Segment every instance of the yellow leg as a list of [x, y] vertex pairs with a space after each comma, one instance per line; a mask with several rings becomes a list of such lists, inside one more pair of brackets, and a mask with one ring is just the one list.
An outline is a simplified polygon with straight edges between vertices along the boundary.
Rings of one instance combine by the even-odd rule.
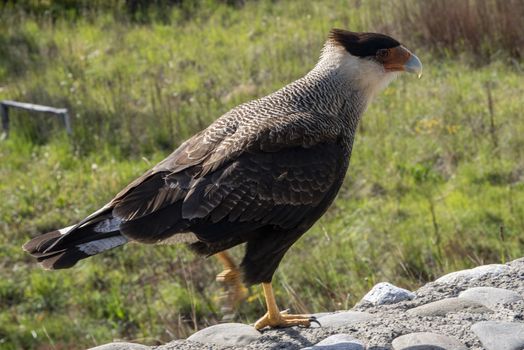
[[268, 312], [255, 323], [255, 328], [258, 330], [262, 329], [268, 326], [272, 328], [281, 327], [301, 326], [308, 327], [310, 326], [311, 322], [317, 322], [315, 318], [309, 315], [291, 314], [287, 314], [287, 311], [280, 312], [275, 300], [271, 283], [262, 283]]
[[247, 297], [247, 290], [243, 284], [241, 280], [241, 275], [240, 271], [229, 254], [225, 251], [221, 251], [215, 255], [218, 259], [224, 266], [224, 270], [215, 277], [217, 281], [225, 284], [228, 290], [227, 297], [228, 300], [231, 305], [232, 306], [236, 305]]

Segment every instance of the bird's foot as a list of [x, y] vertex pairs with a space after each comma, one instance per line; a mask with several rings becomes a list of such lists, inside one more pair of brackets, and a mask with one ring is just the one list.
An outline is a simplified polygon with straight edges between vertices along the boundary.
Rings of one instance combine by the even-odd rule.
[[301, 314], [288, 314], [286, 309], [276, 314], [272, 315], [268, 312], [261, 318], [255, 323], [254, 327], [258, 330], [260, 330], [268, 326], [272, 328], [282, 328], [287, 327], [298, 326], [309, 327], [312, 322], [320, 324], [314, 316]]
[[238, 304], [246, 298], [248, 294], [247, 288], [243, 284], [241, 280], [241, 275], [240, 271], [236, 268], [227, 268], [216, 276], [216, 280], [221, 283], [223, 283], [226, 289], [226, 294], [228, 302], [233, 306]]

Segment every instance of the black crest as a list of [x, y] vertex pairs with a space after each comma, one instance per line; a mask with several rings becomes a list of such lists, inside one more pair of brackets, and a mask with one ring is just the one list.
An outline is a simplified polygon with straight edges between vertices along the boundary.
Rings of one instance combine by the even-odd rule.
[[386, 35], [377, 33], [360, 33], [339, 29], [332, 29], [329, 35], [329, 39], [344, 47], [351, 55], [362, 57], [371, 56], [375, 56], [378, 50], [391, 48], [399, 46], [401, 44], [394, 39]]

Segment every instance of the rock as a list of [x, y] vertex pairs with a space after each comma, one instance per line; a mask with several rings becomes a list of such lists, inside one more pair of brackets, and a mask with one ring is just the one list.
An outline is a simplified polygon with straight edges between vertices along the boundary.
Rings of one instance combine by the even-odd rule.
[[323, 317], [327, 315], [331, 315], [335, 313], [336, 312], [318, 312], [320, 313], [315, 313], [310, 315], [312, 316], [318, 319], [318, 318]]
[[151, 347], [140, 344], [124, 342], [114, 342], [87, 349], [90, 350], [149, 350], [152, 348]]
[[311, 347], [306, 347], [301, 350], [364, 350], [365, 348], [363, 343], [357, 339], [347, 334], [337, 334], [328, 337]]
[[382, 282], [377, 284], [363, 297], [362, 301], [371, 303], [375, 305], [392, 304], [407, 300], [411, 300], [415, 298], [415, 294], [408, 290], [401, 288], [395, 286], [387, 282]]
[[453, 272], [445, 275], [437, 279], [435, 282], [440, 283], [454, 284], [461, 280], [474, 280], [488, 275], [495, 276], [508, 271], [511, 268], [507, 265], [499, 264], [491, 264], [489, 265], [485, 265], [470, 269]]
[[484, 347], [488, 350], [520, 350], [524, 349], [524, 323], [497, 321], [483, 321], [475, 324], [471, 327], [472, 331], [477, 335]]
[[[351, 311], [346, 311], [342, 312], [339, 312], [320, 317], [317, 319], [321, 326], [322, 327], [334, 327], [356, 323], [363, 322], [373, 319], [373, 315], [369, 313], [365, 312]], [[311, 327], [317, 327], [319, 326], [313, 323]]]
[[520, 258], [514, 260], [509, 263], [511, 266], [515, 266], [520, 265], [518, 264], [524, 265], [524, 257]]
[[501, 288], [487, 287], [474, 287], [460, 293], [459, 298], [467, 299], [481, 304], [488, 308], [493, 309], [498, 304], [505, 304], [514, 303], [524, 299], [516, 292]]
[[427, 304], [416, 307], [407, 311], [408, 314], [418, 316], [444, 316], [449, 313], [455, 312], [466, 311], [472, 313], [482, 313], [487, 312], [491, 313], [492, 311], [484, 306], [480, 304], [467, 299], [459, 298], [448, 298], [440, 300]]
[[[512, 349], [524, 349], [522, 342], [522, 325], [524, 318], [524, 300], [511, 302], [512, 298], [506, 299], [507, 293], [486, 294], [488, 298], [511, 301], [502, 307], [497, 307], [490, 311], [482, 297], [474, 297], [472, 293], [492, 289], [478, 289], [470, 287], [491, 286], [517, 293], [524, 298], [524, 258], [507, 264], [509, 270], [503, 265], [480, 268], [481, 272], [490, 272], [477, 280], [469, 280], [462, 271], [455, 284], [437, 283], [429, 283], [417, 290], [415, 301], [386, 305], [374, 305], [366, 302], [349, 312], [345, 311], [314, 314], [322, 325], [321, 328], [306, 329], [301, 327], [294, 327], [279, 329], [267, 329], [258, 337], [247, 345], [222, 345], [209, 342], [204, 344], [185, 340], [178, 340], [153, 348], [157, 350], [226, 350], [259, 350], [300, 349], [309, 345], [311, 350], [323, 350], [337, 344], [337, 337], [329, 337], [337, 333], [353, 335], [366, 345], [368, 350], [384, 350], [401, 349], [406, 346], [408, 350], [437, 349], [465, 349], [465, 345], [475, 350]], [[424, 332], [437, 333], [428, 339], [421, 335], [404, 338], [398, 336], [412, 332]], [[500, 320], [496, 323], [488, 322], [484, 326], [488, 330], [478, 329], [483, 323], [473, 326], [477, 322], [485, 320]], [[405, 311], [412, 302], [420, 307]], [[353, 338], [339, 339], [338, 343], [351, 342]], [[335, 343], [326, 345], [328, 341]]]
[[203, 343], [212, 343], [227, 346], [233, 346], [246, 345], [260, 337], [261, 333], [251, 326], [239, 323], [225, 323], [219, 324], [200, 330], [189, 337], [186, 340]]
[[413, 333], [400, 336], [393, 340], [392, 344], [393, 350], [443, 350], [467, 350], [467, 347], [454, 338], [439, 334], [427, 332], [421, 332], [417, 333]]

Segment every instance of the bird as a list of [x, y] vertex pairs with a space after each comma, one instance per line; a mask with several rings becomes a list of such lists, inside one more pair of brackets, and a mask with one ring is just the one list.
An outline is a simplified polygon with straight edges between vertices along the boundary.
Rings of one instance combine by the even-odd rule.
[[[355, 32], [335, 28], [329, 32], [316, 65], [301, 78], [266, 96], [241, 104], [222, 115], [206, 128], [184, 142], [168, 156], [121, 190], [109, 203], [74, 225], [37, 236], [24, 244], [23, 249], [34, 257], [46, 269], [68, 269], [79, 261], [130, 242], [149, 244], [166, 243], [182, 243], [202, 257], [216, 256], [224, 267], [224, 271], [217, 275], [217, 280], [229, 283], [235, 291], [234, 298], [241, 299], [245, 296], [245, 285], [262, 284], [267, 311], [254, 325], [256, 329], [298, 326], [309, 326], [317, 320], [313, 316], [280, 311], [275, 299], [271, 282], [276, 270], [287, 251], [326, 211], [337, 195], [348, 169], [357, 127], [364, 112], [374, 97], [402, 72], [414, 73], [420, 77], [423, 68], [420, 59], [397, 40], [385, 34], [366, 32]], [[235, 264], [227, 249], [244, 244], [245, 252], [240, 265]]]

